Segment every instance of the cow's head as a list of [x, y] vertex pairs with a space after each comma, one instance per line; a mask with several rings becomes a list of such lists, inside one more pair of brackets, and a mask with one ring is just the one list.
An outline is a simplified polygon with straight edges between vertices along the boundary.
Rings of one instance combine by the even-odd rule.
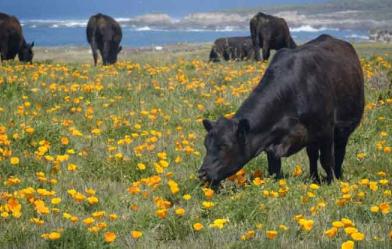
[[214, 187], [218, 186], [221, 181], [237, 172], [238, 170], [242, 168], [249, 159], [249, 150], [247, 144], [247, 135], [250, 129], [249, 123], [247, 119], [240, 119], [242, 120], [220, 118], [219, 120], [215, 122], [207, 120], [203, 120], [203, 124], [208, 133], [207, 134], [204, 142], [206, 149], [206, 154], [201, 167], [198, 172], [199, 177], [202, 181], [206, 181]]
[[220, 60], [219, 55], [217, 51], [216, 46], [213, 46], [211, 49], [209, 59], [210, 62], [219, 62]]
[[104, 64], [113, 64], [117, 62], [118, 55], [122, 49], [122, 46], [118, 46], [120, 45], [116, 43], [112, 43], [108, 52], [105, 59], [104, 60]]
[[32, 63], [33, 57], [33, 52], [32, 48], [34, 47], [34, 42], [33, 42], [30, 44], [24, 42], [22, 46], [19, 51], [18, 56], [20, 61], [23, 62], [28, 62]]

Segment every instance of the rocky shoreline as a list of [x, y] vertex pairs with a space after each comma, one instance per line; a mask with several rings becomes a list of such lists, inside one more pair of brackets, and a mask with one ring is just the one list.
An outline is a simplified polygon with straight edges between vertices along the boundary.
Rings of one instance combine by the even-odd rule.
[[370, 31], [369, 35], [369, 39], [373, 41], [387, 43], [392, 43], [392, 29], [390, 30], [385, 29], [381, 30], [374, 30]]

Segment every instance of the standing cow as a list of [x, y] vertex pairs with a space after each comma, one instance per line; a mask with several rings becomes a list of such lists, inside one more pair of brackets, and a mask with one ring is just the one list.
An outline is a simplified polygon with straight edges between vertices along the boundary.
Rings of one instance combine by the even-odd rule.
[[263, 60], [268, 60], [270, 55], [270, 50], [273, 49], [278, 50], [282, 48], [295, 48], [296, 44], [292, 38], [286, 21], [282, 18], [277, 17], [269, 15], [260, 12], [251, 19], [250, 24], [250, 30], [252, 38], [255, 54], [255, 58], [258, 62], [260, 60], [260, 56], [259, 51], [261, 47], [263, 50]]
[[230, 60], [248, 60], [253, 58], [253, 53], [254, 51], [251, 36], [245, 37], [234, 37], [220, 38], [215, 41], [210, 53], [209, 60], [213, 62], [219, 62], [222, 58], [227, 61]]
[[4, 13], [0, 13], [0, 48], [1, 60], [11, 60], [15, 58], [17, 54], [20, 61], [23, 62], [32, 62], [33, 57], [33, 53], [32, 49], [35, 43], [27, 44], [24, 38], [22, 28], [19, 21], [16, 17], [8, 15]]
[[314, 181], [319, 182], [317, 164], [318, 158], [327, 175], [327, 183], [331, 182], [335, 176], [339, 179], [342, 175], [342, 163], [344, 159], [346, 147], [349, 137], [360, 122], [364, 109], [364, 83], [363, 74], [359, 59], [352, 45], [346, 42], [327, 35], [323, 35], [296, 49], [283, 49], [277, 52], [259, 84], [241, 106], [232, 119], [221, 118], [214, 122], [207, 120], [203, 120], [203, 124], [208, 133], [205, 139], [205, 145], [207, 152], [199, 172], [199, 177], [217, 187], [220, 181], [235, 173], [253, 158], [265, 150], [268, 156], [268, 170], [271, 175], [281, 176], [281, 158], [290, 156], [305, 147], [309, 158], [310, 168], [310, 174]]
[[102, 60], [104, 65], [112, 64], [116, 63], [118, 54], [123, 47], [119, 46], [122, 38], [122, 31], [120, 25], [111, 17], [100, 13], [93, 16], [91, 16], [88, 22], [86, 32], [87, 36], [87, 40], [91, 47], [93, 55], [94, 63], [97, 66], [97, 50], [99, 50], [101, 55]]

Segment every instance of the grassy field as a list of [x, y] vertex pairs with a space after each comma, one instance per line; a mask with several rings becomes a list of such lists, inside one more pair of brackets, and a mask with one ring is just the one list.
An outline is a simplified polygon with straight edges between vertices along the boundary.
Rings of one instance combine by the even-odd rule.
[[392, 45], [361, 44], [356, 46], [361, 57], [366, 79], [366, 111], [360, 126], [350, 139], [344, 164], [344, 180], [330, 185], [315, 185], [308, 182], [309, 168], [304, 151], [283, 161], [284, 180], [277, 181], [267, 178], [266, 156], [262, 154], [225, 183], [219, 194], [200, 185], [195, 175], [204, 155], [203, 141], [205, 133], [200, 121], [204, 118], [214, 119], [223, 115], [230, 116], [258, 83], [268, 65], [251, 62], [207, 64], [208, 46], [203, 45], [183, 51], [171, 49], [158, 52], [125, 50], [116, 66], [92, 67], [92, 59], [86, 48], [37, 48], [36, 53], [37, 62], [32, 65], [22, 65], [16, 62], [1, 64], [0, 70], [0, 248], [282, 248], [392, 248], [391, 182], [392, 166]]

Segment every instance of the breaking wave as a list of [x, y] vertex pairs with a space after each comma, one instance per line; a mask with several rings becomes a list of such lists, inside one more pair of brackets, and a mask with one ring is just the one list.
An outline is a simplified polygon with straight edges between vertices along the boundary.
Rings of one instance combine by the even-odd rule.
[[312, 26], [308, 25], [302, 25], [304, 26], [294, 27], [290, 28], [290, 31], [293, 32], [315, 32], [332, 31], [337, 31], [340, 30], [336, 28], [332, 28], [324, 27], [316, 28]]
[[144, 26], [142, 27], [137, 28], [134, 30], [139, 31], [152, 31], [152, 29], [148, 26]]
[[34, 19], [30, 20], [23, 20], [21, 21], [24, 27], [35, 28], [69, 28], [86, 27], [87, 25], [87, 20], [77, 19], [60, 20], [50, 19]]

